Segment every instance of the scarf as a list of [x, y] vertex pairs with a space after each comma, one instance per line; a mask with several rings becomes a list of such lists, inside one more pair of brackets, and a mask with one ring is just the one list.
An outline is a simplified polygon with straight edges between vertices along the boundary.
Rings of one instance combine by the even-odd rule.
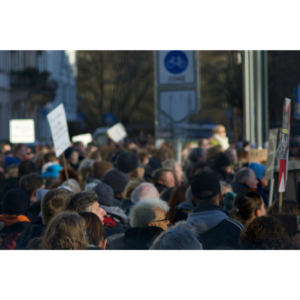
[[226, 136], [224, 137], [219, 136], [221, 135], [215, 134], [214, 133], [213, 138], [218, 141], [223, 149], [223, 151], [227, 150], [229, 147], [228, 138]]
[[15, 216], [17, 215], [13, 215], [3, 214], [5, 215], [0, 215], [0, 222], [3, 222], [4, 224], [4, 228], [9, 227], [17, 223], [22, 222], [30, 222], [30, 221], [26, 216], [22, 215]]

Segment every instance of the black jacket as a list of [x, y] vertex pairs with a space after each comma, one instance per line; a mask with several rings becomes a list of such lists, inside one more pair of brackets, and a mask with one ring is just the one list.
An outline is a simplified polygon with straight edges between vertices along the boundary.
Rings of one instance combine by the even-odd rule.
[[42, 237], [47, 227], [46, 223], [42, 225], [32, 225], [24, 230], [22, 234], [18, 237], [16, 247], [13, 249], [22, 249], [26, 248], [28, 243], [33, 239]]
[[[0, 203], [2, 203], [3, 198], [6, 192], [14, 188], [19, 188], [19, 185], [20, 177], [16, 177], [18, 178], [9, 178], [3, 181], [3, 183], [0, 189]], [[0, 205], [0, 214], [3, 213], [2, 209], [2, 205]]]
[[239, 241], [240, 234], [243, 229], [243, 225], [237, 221], [234, 220], [229, 217], [229, 212], [216, 205], [203, 205], [201, 206], [197, 206], [189, 215], [187, 221], [188, 222], [195, 226], [197, 232], [204, 242], [203, 248], [212, 250], [213, 249], [224, 246], [233, 248], [234, 249], [239, 249], [238, 241]]
[[164, 185], [158, 184], [160, 183], [156, 183], [154, 184], [160, 195], [164, 190], [165, 190], [169, 188]]

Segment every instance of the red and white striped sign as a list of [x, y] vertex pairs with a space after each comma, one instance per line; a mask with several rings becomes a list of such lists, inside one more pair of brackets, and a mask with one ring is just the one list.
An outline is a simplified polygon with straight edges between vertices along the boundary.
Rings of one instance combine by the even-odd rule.
[[291, 99], [285, 98], [285, 100], [283, 110], [282, 132], [281, 139], [280, 163], [279, 172], [279, 192], [285, 192], [286, 185], [287, 179], [287, 169], [288, 165], [289, 149], [289, 141], [290, 123], [291, 103]]

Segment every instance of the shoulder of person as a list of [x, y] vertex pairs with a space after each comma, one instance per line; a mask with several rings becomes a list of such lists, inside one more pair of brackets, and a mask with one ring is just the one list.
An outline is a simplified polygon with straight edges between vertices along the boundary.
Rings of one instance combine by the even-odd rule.
[[226, 219], [222, 222], [226, 222], [226, 225], [227, 223], [230, 227], [240, 230], [238, 231], [242, 231], [244, 228], [243, 224], [242, 224], [239, 222], [233, 219], [229, 218]]

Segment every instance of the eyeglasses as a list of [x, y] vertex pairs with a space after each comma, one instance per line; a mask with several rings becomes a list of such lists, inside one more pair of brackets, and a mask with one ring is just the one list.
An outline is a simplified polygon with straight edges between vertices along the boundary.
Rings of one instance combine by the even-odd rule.
[[168, 218], [166, 216], [164, 219], [160, 220], [155, 220], [151, 222], [166, 222], [167, 223], [168, 222]]

